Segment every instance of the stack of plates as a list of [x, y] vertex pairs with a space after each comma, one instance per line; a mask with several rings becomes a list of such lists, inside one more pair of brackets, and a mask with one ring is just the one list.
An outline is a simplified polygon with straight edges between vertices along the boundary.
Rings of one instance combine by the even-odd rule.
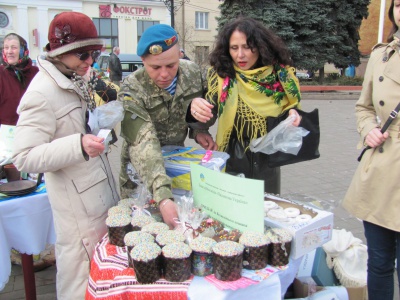
[[35, 191], [37, 187], [37, 183], [35, 181], [25, 180], [17, 180], [19, 181], [14, 181], [6, 183], [0, 185], [0, 193], [9, 196], [16, 196], [25, 195], [31, 193]]

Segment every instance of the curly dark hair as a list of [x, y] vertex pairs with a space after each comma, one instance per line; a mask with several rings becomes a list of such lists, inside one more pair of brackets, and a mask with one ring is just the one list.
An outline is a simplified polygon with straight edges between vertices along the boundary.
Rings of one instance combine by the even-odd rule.
[[394, 6], [394, 0], [392, 0], [391, 3], [391, 5], [388, 11], [388, 16], [392, 24], [392, 27], [389, 33], [387, 40], [387, 42], [389, 42], [393, 41], [393, 37], [394, 35], [398, 30], [399, 29], [394, 19], [394, 14], [393, 10]]
[[270, 65], [277, 63], [287, 65], [292, 65], [293, 63], [288, 49], [282, 39], [271, 30], [267, 28], [260, 22], [248, 17], [241, 17], [229, 22], [220, 30], [215, 43], [215, 47], [210, 54], [210, 64], [216, 71], [219, 76], [223, 78], [228, 77], [235, 78], [235, 72], [232, 59], [229, 52], [229, 41], [233, 32], [237, 30], [245, 34], [247, 38], [247, 44], [252, 50], [258, 49], [259, 53], [259, 57], [254, 68]]

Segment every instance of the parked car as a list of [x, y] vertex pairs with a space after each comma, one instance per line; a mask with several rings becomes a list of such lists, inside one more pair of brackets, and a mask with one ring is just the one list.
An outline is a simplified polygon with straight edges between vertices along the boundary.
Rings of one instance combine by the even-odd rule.
[[309, 73], [305, 71], [296, 71], [296, 77], [300, 79], [301, 80], [311, 80]]
[[[143, 67], [143, 63], [139, 55], [133, 54], [128, 54], [120, 53], [122, 54], [118, 55], [119, 59], [120, 59], [123, 73], [122, 76], [123, 79], [131, 73], [137, 70], [138, 69]], [[101, 54], [97, 61], [97, 63], [99, 66], [101, 71], [108, 77], [109, 75], [108, 65], [109, 59], [109, 54]]]

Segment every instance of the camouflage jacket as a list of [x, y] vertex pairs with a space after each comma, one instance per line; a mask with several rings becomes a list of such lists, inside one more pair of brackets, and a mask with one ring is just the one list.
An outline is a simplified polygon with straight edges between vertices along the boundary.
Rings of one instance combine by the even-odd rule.
[[209, 132], [202, 123], [187, 123], [187, 111], [191, 101], [197, 97], [203, 97], [203, 83], [199, 67], [190, 61], [180, 60], [175, 96], [171, 96], [167, 91], [156, 86], [143, 68], [129, 75], [122, 83], [118, 98], [124, 101], [124, 118], [121, 124], [121, 136], [125, 139], [121, 154], [121, 170], [120, 175], [121, 197], [125, 199], [133, 190], [135, 185], [130, 181], [127, 172], [127, 166], [130, 161], [140, 176], [146, 184], [154, 199], [158, 202], [166, 198], [172, 198], [171, 185], [171, 180], [166, 174], [161, 149], [163, 145], [176, 145], [183, 146], [190, 126], [190, 137], [194, 139], [198, 132]]

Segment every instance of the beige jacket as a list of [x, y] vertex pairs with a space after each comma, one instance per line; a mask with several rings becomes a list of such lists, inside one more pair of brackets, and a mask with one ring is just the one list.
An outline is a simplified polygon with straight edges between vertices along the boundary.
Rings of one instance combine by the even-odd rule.
[[[400, 232], [400, 191], [399, 187], [400, 163], [400, 119], [396, 117], [389, 128], [390, 137], [379, 147], [366, 151], [358, 167], [342, 204], [345, 209], [358, 218]], [[361, 148], [364, 140], [369, 131], [375, 127], [383, 126], [392, 111], [400, 101], [400, 53], [394, 41], [388, 45], [377, 45], [371, 54], [366, 71], [361, 96], [356, 104], [357, 128], [361, 138], [358, 148]], [[381, 120], [381, 124], [377, 122], [377, 117]]]
[[84, 299], [91, 259], [96, 244], [107, 231], [105, 221], [108, 209], [117, 204], [118, 196], [108, 160], [105, 154], [85, 161], [81, 146], [81, 135], [85, 133], [85, 122], [86, 102], [82, 99], [81, 91], [49, 62], [40, 57], [38, 61], [40, 71], [32, 81], [18, 108], [19, 119], [15, 133], [15, 147], [13, 159], [18, 169], [24, 172], [45, 172], [47, 190], [52, 208], [57, 239], [56, 244], [57, 276], [57, 299]]

